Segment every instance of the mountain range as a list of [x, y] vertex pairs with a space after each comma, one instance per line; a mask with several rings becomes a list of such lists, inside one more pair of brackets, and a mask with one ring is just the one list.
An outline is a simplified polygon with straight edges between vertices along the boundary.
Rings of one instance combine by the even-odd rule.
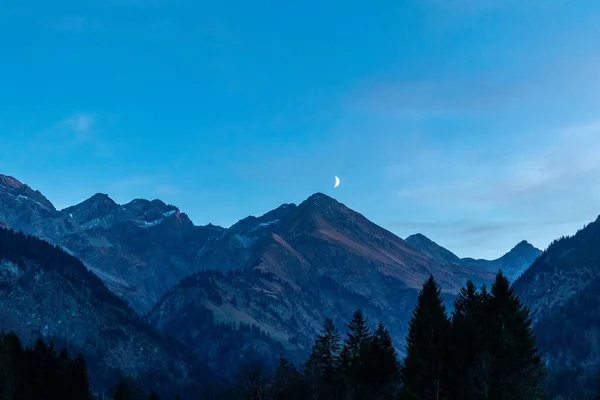
[[[432, 274], [439, 283], [449, 306], [460, 287], [469, 279], [480, 285], [488, 284], [500, 267], [515, 278], [541, 252], [523, 241], [500, 259], [492, 261], [461, 259], [422, 235], [414, 235], [404, 240], [371, 222], [367, 218], [324, 194], [314, 194], [298, 205], [285, 204], [259, 217], [247, 217], [227, 229], [213, 225], [195, 226], [184, 212], [159, 200], [138, 199], [121, 206], [104, 194], [97, 194], [81, 203], [59, 211], [39, 192], [11, 177], [0, 175], [0, 222], [3, 226], [41, 238], [59, 247], [61, 251], [77, 258], [132, 310], [124, 311], [130, 320], [152, 325], [146, 328], [164, 338], [174, 338], [198, 358], [209, 362], [214, 369], [222, 368], [224, 359], [233, 366], [245, 351], [253, 349], [273, 356], [284, 350], [302, 360], [325, 318], [331, 318], [342, 331], [355, 309], [361, 308], [371, 322], [383, 321], [391, 330], [395, 346], [402, 352], [409, 319], [421, 284]], [[51, 332], [55, 336], [70, 335], [66, 319], [48, 310], [47, 322], [28, 325], [29, 334]], [[36, 298], [51, 298], [58, 288], [69, 282], [37, 280]], [[78, 340], [79, 345], [90, 348], [95, 325], [91, 323], [82, 332], [90, 338]], [[93, 320], [116, 319], [110, 316], [94, 316], [101, 309], [88, 312]], [[115, 329], [128, 333], [128, 328], [114, 321]], [[9, 316], [15, 322], [23, 318], [20, 314]], [[9, 297], [14, 294], [11, 286], [4, 289]], [[68, 299], [76, 299], [77, 294], [69, 292]], [[18, 303], [9, 303], [18, 309]]]
[[450, 251], [421, 234], [416, 234], [410, 236], [405, 239], [407, 243], [425, 255], [438, 262], [443, 264], [469, 266], [484, 269], [493, 272], [501, 271], [512, 281], [518, 278], [532, 263], [536, 258], [542, 254], [542, 251], [536, 248], [525, 240], [520, 242], [506, 254], [499, 258], [494, 260], [490, 260], [467, 258], [460, 258]]

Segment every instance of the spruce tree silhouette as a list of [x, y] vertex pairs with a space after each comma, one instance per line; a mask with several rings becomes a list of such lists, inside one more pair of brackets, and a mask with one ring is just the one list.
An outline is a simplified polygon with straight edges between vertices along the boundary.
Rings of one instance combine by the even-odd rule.
[[431, 275], [422, 287], [409, 326], [407, 338], [406, 356], [402, 370], [402, 384], [401, 399], [406, 400], [441, 399], [445, 398], [444, 389], [446, 351], [448, 344], [450, 325], [443, 302], [440, 287]]

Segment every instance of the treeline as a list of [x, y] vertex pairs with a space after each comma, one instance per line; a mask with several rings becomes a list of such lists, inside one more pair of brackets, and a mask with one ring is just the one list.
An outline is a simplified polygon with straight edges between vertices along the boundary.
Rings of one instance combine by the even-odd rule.
[[41, 339], [37, 340], [34, 347], [24, 349], [19, 339], [14, 333], [0, 333], [0, 400], [34, 400], [49, 399], [86, 400], [91, 398], [90, 388], [85, 361], [80, 353], [72, 359], [67, 350], [63, 349], [58, 353], [52, 342], [48, 345]]
[[[0, 337], [0, 400], [94, 400], [103, 398], [92, 395], [86, 362], [80, 352], [74, 359], [65, 348], [57, 352], [53, 342], [46, 344], [43, 339], [39, 338], [31, 348], [24, 348], [16, 334], [1, 332]], [[149, 392], [140, 386], [139, 382], [127, 377], [121, 377], [114, 386], [109, 395], [108, 399], [117, 400], [162, 400], [154, 391]]]
[[[343, 339], [330, 319], [325, 319], [321, 333], [317, 336], [308, 359], [303, 366], [297, 367], [282, 356], [275, 368], [268, 367], [258, 356], [246, 362], [238, 373], [236, 383], [216, 397], [221, 399], [284, 400], [434, 400], [537, 400], [545, 398], [543, 364], [536, 346], [528, 311], [519, 301], [505, 276], [499, 272], [489, 291], [484, 287], [479, 291], [471, 281], [458, 293], [451, 316], [447, 314], [438, 284], [431, 276], [421, 290], [409, 325], [405, 358], [400, 362], [389, 332], [381, 322], [372, 330], [360, 309], [355, 312]], [[57, 353], [53, 343], [47, 344], [40, 338], [32, 348], [24, 348], [14, 333], [0, 335], [0, 400], [44, 400], [49, 399], [92, 400], [85, 359], [79, 354], [73, 359], [65, 349]], [[130, 378], [121, 378], [109, 393], [112, 400], [160, 400], [159, 396]], [[204, 394], [198, 393], [197, 398], [202, 399]]]
[[361, 311], [357, 310], [347, 328], [347, 334], [343, 340], [331, 320], [326, 320], [315, 342], [309, 359], [303, 367], [298, 368], [282, 357], [274, 370], [267, 369], [258, 361], [247, 363], [239, 376], [236, 387], [225, 397], [258, 400], [318, 399], [329, 400], [378, 400], [389, 399], [412, 400], [497, 400], [536, 400], [545, 398], [543, 363], [537, 350], [528, 311], [515, 295], [506, 277], [499, 272], [489, 291], [484, 287], [479, 291], [471, 281], [460, 292], [455, 301], [453, 313], [448, 317], [438, 285], [431, 276], [421, 290], [410, 322], [404, 361], [400, 364], [388, 330], [381, 322], [374, 331], [369, 328]]

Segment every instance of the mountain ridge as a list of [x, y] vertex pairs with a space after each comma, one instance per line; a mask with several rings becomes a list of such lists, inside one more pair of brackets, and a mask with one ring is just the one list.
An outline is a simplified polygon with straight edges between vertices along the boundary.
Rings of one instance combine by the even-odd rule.
[[468, 266], [485, 269], [492, 272], [496, 272], [502, 270], [511, 281], [517, 279], [533, 262], [538, 256], [542, 254], [541, 250], [536, 248], [527, 241], [523, 239], [501, 257], [491, 260], [484, 259], [464, 258], [460, 258], [450, 251], [430, 239], [422, 234], [418, 233], [405, 238], [406, 242], [429, 257], [441, 263], [447, 263], [453, 265], [457, 265]]

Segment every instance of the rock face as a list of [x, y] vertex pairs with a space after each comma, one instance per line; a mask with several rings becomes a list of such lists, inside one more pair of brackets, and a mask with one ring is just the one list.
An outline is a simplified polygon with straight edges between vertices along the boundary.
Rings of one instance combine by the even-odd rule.
[[279, 341], [290, 351], [304, 352], [311, 344], [326, 317], [331, 317], [343, 332], [355, 308], [361, 308], [373, 324], [381, 319], [393, 331], [396, 344], [401, 351], [408, 321], [419, 290], [430, 274], [434, 275], [450, 300], [466, 279], [472, 279], [479, 284], [488, 283], [494, 275], [484, 270], [460, 266], [443, 266], [415, 250], [398, 237], [370, 222], [366, 218], [323, 194], [315, 194], [296, 207], [286, 206], [260, 218], [240, 221], [234, 232], [227, 232], [213, 244], [220, 250], [213, 253], [205, 253], [203, 260], [207, 265], [217, 265], [216, 256], [220, 260], [236, 260], [238, 267], [234, 272], [227, 264], [227, 272], [200, 272], [184, 280], [160, 300], [148, 316], [153, 325], [164, 332], [178, 337], [193, 348], [197, 338], [184, 338], [186, 331], [201, 331], [191, 310], [210, 309], [216, 320], [225, 322], [238, 321], [257, 325], [271, 337]]
[[550, 371], [557, 378], [549, 380], [556, 383], [553, 392], [574, 398], [586, 398], [597, 391], [598, 370], [600, 371], [600, 338], [598, 334], [600, 328], [600, 218], [572, 236], [554, 241], [548, 248], [514, 284], [515, 291], [531, 310], [538, 342]]
[[498, 259], [492, 260], [465, 258], [461, 259], [448, 250], [421, 234], [415, 234], [407, 238], [406, 242], [411, 246], [430, 258], [443, 264], [469, 266], [484, 269], [495, 273], [501, 270], [512, 281], [518, 278], [535, 260], [542, 252], [526, 241], [522, 241], [507, 253]]
[[151, 384], [168, 393], [173, 393], [177, 386], [184, 387], [191, 382], [176, 377], [193, 372], [195, 365], [184, 361], [178, 349], [166, 341], [135, 314], [123, 301], [108, 290], [104, 284], [77, 259], [42, 240], [1, 228], [0, 233], [0, 317], [4, 330], [16, 332], [23, 340], [30, 342], [40, 336], [56, 340], [60, 344], [82, 351], [88, 360], [91, 376], [95, 390], [101, 390], [120, 371], [149, 381], [150, 377], [161, 378]]
[[151, 201], [138, 199], [124, 205], [118, 205], [105, 194], [97, 194], [77, 205], [59, 211], [40, 193], [13, 178], [0, 175], [0, 220], [10, 227], [47, 240], [83, 260], [87, 267], [96, 273], [112, 291], [125, 299], [140, 314], [148, 312], [162, 294], [186, 276], [202, 269], [197, 255], [206, 243], [222, 234], [225, 229], [215, 226], [194, 226], [187, 216], [174, 206], [169, 206], [158, 200]]

